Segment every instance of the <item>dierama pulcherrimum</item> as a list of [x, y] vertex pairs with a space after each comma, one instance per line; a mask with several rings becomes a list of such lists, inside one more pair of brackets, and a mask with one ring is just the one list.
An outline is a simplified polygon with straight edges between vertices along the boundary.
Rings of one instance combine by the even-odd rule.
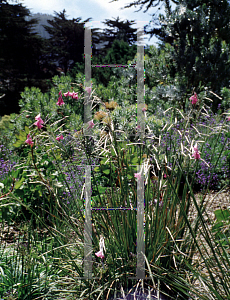
[[37, 129], [40, 129], [44, 126], [41, 124], [44, 124], [43, 120], [41, 118], [39, 113], [35, 118], [35, 120], [38, 120], [33, 124], [35, 125], [39, 128]]
[[62, 97], [62, 93], [60, 90], [59, 95], [58, 102], [56, 103], [59, 107], [60, 106], [65, 104]]
[[196, 104], [198, 100], [197, 95], [195, 92], [194, 95], [189, 98], [190, 102], [191, 100], [193, 105], [194, 104], [195, 105]]

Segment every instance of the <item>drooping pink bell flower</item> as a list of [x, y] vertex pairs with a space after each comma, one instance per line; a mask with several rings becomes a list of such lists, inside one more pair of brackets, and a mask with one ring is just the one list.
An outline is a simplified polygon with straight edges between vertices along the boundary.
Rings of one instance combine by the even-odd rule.
[[102, 260], [104, 258], [104, 254], [103, 251], [100, 250], [99, 252], [95, 253], [96, 256], [101, 258]]
[[192, 157], [193, 155], [194, 159], [199, 160], [200, 159], [200, 155], [198, 150], [197, 143], [193, 148], [193, 152]]
[[41, 124], [44, 124], [43, 120], [41, 118], [39, 113], [35, 118], [35, 120], [38, 120], [33, 124], [35, 125], [39, 128], [37, 129], [40, 129], [44, 126]]
[[136, 180], [141, 180], [141, 173], [140, 172], [138, 173], [134, 173], [134, 177], [138, 179]]
[[24, 142], [32, 146], [34, 144], [31, 137], [30, 138], [30, 134], [27, 135], [27, 140]]
[[78, 99], [78, 93], [73, 91], [74, 92], [69, 92], [69, 90], [66, 94], [65, 92], [64, 95], [65, 97], [69, 96], [73, 99]]
[[41, 117], [40, 112], [35, 118], [35, 120], [41, 120]]
[[105, 256], [104, 255], [103, 249], [104, 250], [106, 251], [105, 246], [104, 239], [102, 235], [100, 235], [100, 239], [99, 244], [100, 251], [96, 252], [95, 254], [96, 256], [101, 258], [102, 260]]
[[195, 105], [196, 104], [198, 100], [197, 95], [195, 92], [194, 95], [189, 98], [190, 102], [191, 100], [193, 105], [194, 104]]
[[78, 93], [76, 93], [73, 91], [74, 92], [69, 92], [69, 96], [73, 99], [78, 99]]
[[58, 102], [56, 103], [59, 107], [60, 106], [65, 104], [62, 97], [62, 93], [60, 90], [59, 95]]
[[58, 141], [63, 140], [63, 135], [62, 135], [58, 137], [56, 137], [57, 142]]
[[90, 128], [93, 128], [95, 124], [94, 125], [93, 120], [92, 120], [88, 122], [88, 126], [89, 124], [88, 129]]
[[78, 93], [73, 92], [73, 93], [72, 97], [71, 95], [72, 99], [76, 99], [77, 101], [78, 97]]
[[230, 117], [229, 118], [228, 116], [227, 121], [230, 121]]

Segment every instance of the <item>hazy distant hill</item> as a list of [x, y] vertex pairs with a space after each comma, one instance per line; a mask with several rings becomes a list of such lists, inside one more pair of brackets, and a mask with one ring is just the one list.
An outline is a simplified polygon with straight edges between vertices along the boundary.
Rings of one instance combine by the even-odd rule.
[[38, 23], [35, 27], [35, 31], [43, 38], [48, 39], [50, 36], [47, 31], [46, 31], [42, 25], [48, 25], [49, 27], [49, 22], [48, 24], [47, 20], [51, 20], [55, 18], [51, 15], [46, 14], [36, 13], [37, 14], [32, 14], [31, 17], [27, 17], [27, 20], [29, 20], [33, 18], [38, 19]]

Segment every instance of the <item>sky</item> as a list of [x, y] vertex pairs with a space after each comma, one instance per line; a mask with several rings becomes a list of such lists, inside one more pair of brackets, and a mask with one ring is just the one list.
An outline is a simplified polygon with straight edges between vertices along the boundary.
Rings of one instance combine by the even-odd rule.
[[[152, 19], [152, 14], [157, 13], [164, 13], [164, 7], [161, 3], [161, 9], [158, 9], [158, 7], [152, 7], [145, 13], [146, 6], [142, 7], [144, 8], [138, 12], [134, 12], [140, 9], [141, 6], [122, 9], [121, 8], [128, 4], [132, 3], [134, 0], [120, 0], [111, 3], [111, 0], [20, 0], [19, 2], [21, 3], [29, 9], [30, 9], [31, 13], [44, 13], [54, 15], [54, 11], [61, 12], [65, 9], [68, 20], [69, 19], [82, 17], [81, 22], [92, 16], [92, 28], [106, 28], [106, 25], [100, 22], [106, 19], [115, 20], [119, 15], [119, 19], [123, 21], [129, 20], [129, 21], [133, 20], [138, 21], [137, 25], [142, 26], [147, 25]], [[149, 41], [150, 35], [145, 35], [145, 43], [149, 45], [157, 45], [158, 39], [153, 36]], [[135, 28], [133, 24], [132, 28]]]

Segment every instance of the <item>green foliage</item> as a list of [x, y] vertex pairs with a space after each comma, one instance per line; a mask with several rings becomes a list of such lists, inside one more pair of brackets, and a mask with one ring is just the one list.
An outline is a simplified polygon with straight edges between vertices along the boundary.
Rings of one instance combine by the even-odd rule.
[[[22, 148], [20, 152], [20, 166], [9, 173], [7, 178], [3, 182], [4, 186], [9, 186], [12, 181], [12, 178], [16, 178], [16, 182], [14, 186], [14, 194], [22, 202], [21, 209], [13, 212], [15, 213], [11, 213], [11, 219], [21, 219], [23, 215], [27, 220], [31, 215], [31, 210], [36, 211], [40, 216], [47, 217], [46, 210], [50, 212], [54, 210], [55, 208], [52, 189], [58, 190], [62, 186], [61, 181], [63, 180], [62, 175], [56, 172], [57, 170], [53, 162], [53, 158], [51, 154], [48, 155], [46, 151], [50, 151], [48, 146], [45, 152], [40, 146], [33, 150], [28, 146]], [[19, 139], [16, 143], [15, 147], [20, 147], [19, 143], [25, 144], [25, 137], [23, 136], [23, 132], [20, 132]], [[10, 207], [6, 207], [4, 210], [4, 216], [6, 216], [9, 212]], [[56, 160], [60, 159], [60, 153], [56, 152], [55, 158]], [[27, 135], [28, 128], [26, 128], [24, 134]]]
[[226, 209], [224, 210], [219, 209], [214, 212], [215, 213], [216, 221], [212, 227], [212, 231], [215, 235], [215, 240], [216, 238], [217, 243], [219, 243], [223, 246], [227, 247], [228, 251], [229, 250], [230, 236], [230, 232], [229, 228], [230, 222], [230, 213], [229, 209]]
[[226, 87], [223, 87], [221, 90], [222, 101], [221, 102], [221, 109], [224, 111], [228, 110], [230, 107], [230, 89]]
[[[73, 129], [79, 130], [83, 121], [84, 113], [83, 98], [82, 100], [83, 89], [75, 83], [72, 88], [72, 79], [68, 76], [64, 76], [60, 77], [56, 76], [52, 78], [52, 86], [49, 93], [42, 93], [40, 89], [35, 87], [29, 88], [27, 86], [21, 94], [21, 98], [19, 102], [20, 110], [20, 115], [11, 114], [10, 119], [7, 116], [7, 130], [1, 131], [5, 136], [2, 142], [12, 149], [12, 145], [16, 142], [16, 137], [19, 132], [24, 130], [25, 126], [34, 128], [31, 126], [35, 121], [35, 117], [40, 113], [43, 120], [46, 118], [50, 118], [50, 120], [55, 120], [59, 116], [68, 118], [68, 122], [62, 122], [65, 129], [75, 128]], [[59, 108], [56, 104], [61, 90], [63, 95], [66, 92], [73, 91], [78, 92], [79, 98], [80, 99], [76, 100], [69, 97], [63, 97], [65, 105]], [[80, 84], [83, 80], [83, 75], [77, 76], [77, 83]], [[1, 122], [5, 122], [6, 118], [4, 117]], [[22, 138], [26, 137], [25, 133]]]
[[9, 115], [5, 115], [1, 118], [0, 123], [0, 130], [1, 132], [7, 130], [12, 129], [13, 125], [11, 123], [11, 116]]
[[25, 145], [25, 142], [30, 131], [28, 127], [26, 125], [24, 130], [20, 130], [18, 135], [16, 135], [17, 141], [12, 145], [17, 148], [23, 146], [21, 145]]
[[[123, 41], [115, 40], [112, 45], [108, 50], [105, 56], [100, 55], [98, 56], [93, 56], [92, 61], [92, 65], [112, 65], [114, 64], [119, 66], [119, 64], [126, 65], [128, 61], [133, 59], [135, 57], [137, 50], [137, 46], [135, 45], [130, 46], [127, 42]], [[114, 70], [118, 68], [113, 66], [109, 67], [110, 66], [106, 67], [93, 67], [92, 70], [92, 77], [96, 79], [97, 84], [98, 84], [102, 83], [104, 86], [108, 86], [109, 81], [111, 81], [111, 77], [114, 73]], [[124, 67], [121, 68], [124, 69]]]
[[[23, 235], [23, 226], [20, 226], [18, 243], [13, 247], [0, 249], [0, 255], [1, 259], [0, 266], [1, 270], [0, 285], [0, 296], [4, 299], [34, 299], [48, 292], [53, 282], [55, 282], [58, 276], [55, 267], [55, 263], [51, 259], [51, 255], [43, 252], [44, 247], [48, 246], [47, 250], [51, 250], [53, 242], [50, 242], [50, 238], [45, 236], [43, 238], [36, 233], [30, 226], [25, 226], [29, 235]], [[36, 243], [31, 237], [32, 233], [36, 235]]]
[[174, 76], [175, 76], [175, 69], [173, 69], [174, 62], [171, 56], [173, 51], [173, 47], [169, 44], [167, 42], [162, 48], [151, 45], [148, 50], [148, 54], [145, 55], [146, 84], [151, 88], [156, 87], [161, 85], [166, 86], [170, 84], [172, 84]]
[[[228, 85], [230, 76], [229, 69], [229, 44], [230, 40], [229, 19], [230, 6], [227, 0], [222, 1], [216, 0], [217, 1], [203, 3], [203, 1], [186, 1], [177, 5], [175, 10], [171, 14], [167, 14], [164, 18], [161, 14], [160, 22], [165, 24], [163, 28], [165, 34], [171, 36], [173, 40], [172, 44], [174, 49], [171, 54], [171, 58], [175, 62], [169, 66], [174, 69], [180, 82], [178, 82], [181, 90], [185, 92], [194, 88], [199, 92], [198, 87], [200, 85], [209, 86], [212, 91], [219, 93], [221, 88]], [[213, 109], [217, 109], [218, 99], [215, 100]]]

